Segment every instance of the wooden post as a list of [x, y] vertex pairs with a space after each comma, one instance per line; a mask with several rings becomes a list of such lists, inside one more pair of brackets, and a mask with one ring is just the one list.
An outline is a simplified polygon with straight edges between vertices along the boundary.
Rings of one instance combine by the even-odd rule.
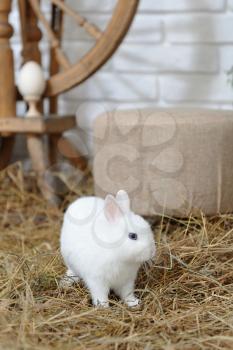
[[[58, 40], [61, 40], [62, 29], [63, 25], [63, 20], [62, 11], [54, 5], [52, 3], [51, 29], [52, 28]], [[51, 165], [56, 164], [57, 160], [58, 152], [58, 142], [59, 140], [62, 136], [62, 134], [57, 134], [55, 135], [49, 135], [48, 139], [49, 143], [49, 160]], [[56, 55], [55, 48], [51, 46], [50, 53], [50, 66], [49, 68], [50, 72], [50, 76], [54, 75], [59, 72], [59, 64], [57, 60]], [[57, 115], [57, 96], [53, 96], [49, 98], [49, 110], [50, 114]]]
[[36, 63], [41, 63], [41, 55], [38, 44], [42, 37], [42, 33], [38, 26], [38, 20], [33, 11], [28, 1], [29, 0], [19, 0], [19, 7], [21, 23], [21, 34], [23, 45], [22, 55], [23, 59], [23, 63], [25, 63], [32, 60], [38, 62]]
[[[41, 192], [46, 199], [52, 204], [57, 204], [59, 199], [54, 195], [53, 190], [48, 184], [45, 178], [46, 170], [47, 169], [42, 137], [39, 135], [29, 133], [27, 136], [27, 145], [29, 153], [32, 163], [32, 167], [36, 173], [38, 186], [40, 188]], [[30, 101], [28, 100], [29, 105], [29, 109], [27, 113], [26, 117], [40, 118], [42, 117], [40, 113], [37, 109], [37, 101], [34, 100]]]
[[[22, 68], [19, 75], [18, 87], [20, 92], [24, 99], [28, 104], [29, 108], [26, 114], [26, 119], [27, 117], [39, 119], [43, 117], [37, 108], [37, 104], [40, 100], [46, 86], [46, 81], [44, 77], [42, 68], [38, 63], [34, 62], [27, 62]], [[53, 189], [49, 185], [45, 178], [47, 167], [43, 143], [41, 136], [33, 133], [27, 133], [27, 145], [28, 149], [32, 162], [32, 166], [37, 176], [37, 181], [40, 189], [45, 198], [55, 205], [57, 202], [57, 198], [54, 194]]]
[[[9, 40], [13, 34], [13, 30], [12, 26], [8, 23], [8, 17], [11, 10], [11, 6], [12, 0], [1, 0], [0, 3], [0, 88], [0, 118], [3, 118], [16, 116], [16, 98], [15, 94], [14, 71], [13, 54], [9, 44]], [[0, 169], [3, 169], [9, 163], [13, 147], [13, 136], [3, 137], [0, 153]]]

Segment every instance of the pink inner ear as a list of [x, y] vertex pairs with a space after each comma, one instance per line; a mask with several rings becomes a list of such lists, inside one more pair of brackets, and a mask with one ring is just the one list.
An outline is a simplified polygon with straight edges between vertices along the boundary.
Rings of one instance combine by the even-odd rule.
[[123, 214], [117, 203], [114, 198], [115, 197], [109, 196], [108, 196], [105, 201], [105, 205], [104, 209], [105, 215], [108, 221], [111, 222], [116, 222]]

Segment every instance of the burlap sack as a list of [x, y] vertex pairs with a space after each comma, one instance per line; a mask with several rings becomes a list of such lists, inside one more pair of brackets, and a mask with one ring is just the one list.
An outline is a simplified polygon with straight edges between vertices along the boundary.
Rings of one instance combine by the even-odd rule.
[[103, 197], [108, 193], [114, 194], [120, 189], [127, 189], [132, 201], [132, 207], [135, 212], [145, 215], [162, 214], [176, 216], [188, 216], [191, 212], [196, 215], [202, 212], [207, 215], [214, 215], [233, 211], [233, 111], [222, 111], [187, 109], [146, 109], [144, 110], [116, 111], [107, 113], [98, 117], [95, 122], [94, 129], [95, 140], [94, 173], [96, 195]]

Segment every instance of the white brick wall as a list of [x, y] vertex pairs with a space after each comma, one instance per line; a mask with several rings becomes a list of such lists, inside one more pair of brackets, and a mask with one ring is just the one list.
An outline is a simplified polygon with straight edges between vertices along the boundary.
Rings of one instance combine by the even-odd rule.
[[162, 77], [160, 82], [161, 92], [161, 98], [165, 100], [167, 103], [190, 102], [200, 103], [205, 102], [216, 103], [220, 103], [224, 104], [232, 100], [232, 93], [231, 89], [227, 86], [226, 82], [226, 78], [225, 74], [220, 74], [216, 77], [211, 75], [199, 75], [201, 74], [193, 76], [193, 75], [180, 76], [182, 75], [170, 76]]
[[[227, 81], [226, 73], [233, 65], [233, 0], [141, 0], [138, 12], [130, 31], [120, 48], [111, 60], [94, 76], [80, 86], [60, 97], [59, 103], [61, 112], [74, 112], [79, 108], [79, 118], [90, 134], [92, 122], [100, 110], [114, 107], [121, 108], [148, 106], [173, 106], [177, 105], [232, 109], [233, 91]], [[70, 5], [84, 12], [86, 16], [99, 25], [104, 28], [111, 16], [111, 12], [118, 0], [67, 0]], [[81, 57], [91, 47], [92, 42], [83, 30], [77, 29], [71, 20], [65, 22], [64, 47], [72, 62]], [[15, 50], [16, 66], [19, 67], [20, 61], [19, 55], [20, 51], [16, 10], [12, 15], [12, 21], [17, 32], [12, 42]], [[41, 44], [44, 54], [44, 63], [48, 61], [46, 54], [46, 43]], [[46, 9], [46, 1], [42, 1], [45, 9]]]
[[119, 102], [123, 101], [127, 102], [129, 101], [136, 102], [141, 99], [144, 101], [153, 101], [154, 99], [158, 99], [157, 80], [150, 75], [129, 74], [114, 72], [105, 72], [103, 71], [96, 74], [94, 79], [89, 79], [86, 83], [71, 90], [70, 92], [66, 94], [66, 98], [73, 100], [95, 100], [102, 101], [106, 99], [106, 95], [108, 100], [113, 100]]
[[184, 44], [205, 43], [217, 44], [232, 43], [233, 41], [233, 15], [226, 12], [218, 14], [198, 14], [191, 16], [184, 15], [178, 16], [169, 16], [165, 18], [166, 34], [166, 38], [169, 43], [175, 44], [186, 43]]
[[152, 12], [150, 11], [165, 12], [180, 12], [201, 11], [223, 11], [225, 7], [225, 1], [219, 0], [192, 0], [194, 1], [188, 0], [162, 0], [158, 1], [152, 0], [148, 0], [146, 1], [142, 1], [140, 7], [141, 10], [147, 11]]
[[[162, 45], [154, 45], [138, 44], [128, 45], [124, 43], [120, 48], [116, 56], [112, 60], [112, 68], [116, 71], [121, 71], [133, 73], [139, 72], [151, 74], [160, 73], [185, 72], [196, 73], [200, 72], [207, 73], [215, 73], [218, 71], [219, 59], [219, 52], [215, 47], [209, 46], [190, 46], [182, 45], [175, 48], [171, 45], [166, 44]], [[202, 52], [202, 60], [195, 60], [195, 55], [198, 50]]]
[[229, 9], [232, 10], [233, 10], [233, 0], [229, 0]]

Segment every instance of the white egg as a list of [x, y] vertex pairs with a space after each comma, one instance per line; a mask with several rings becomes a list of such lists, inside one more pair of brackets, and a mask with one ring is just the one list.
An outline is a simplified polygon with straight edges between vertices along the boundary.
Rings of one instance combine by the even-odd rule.
[[28, 100], [33, 99], [39, 99], [40, 97], [43, 93], [45, 89], [46, 85], [46, 81], [41, 67], [37, 62], [33, 61], [28, 61], [30, 62], [25, 63], [21, 69], [19, 73], [18, 86], [19, 91], [24, 98]]

